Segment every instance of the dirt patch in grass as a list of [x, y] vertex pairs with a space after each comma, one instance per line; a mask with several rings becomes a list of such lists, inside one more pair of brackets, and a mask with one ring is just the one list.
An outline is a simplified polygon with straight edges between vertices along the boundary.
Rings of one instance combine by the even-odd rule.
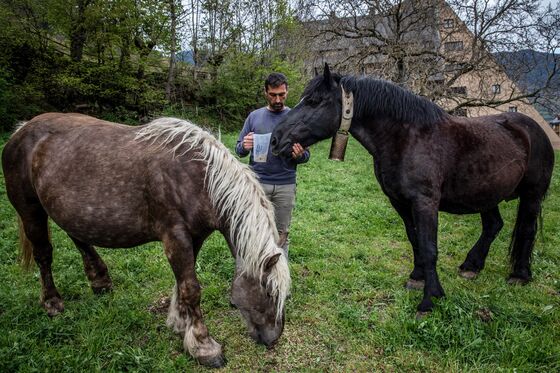
[[155, 314], [163, 314], [167, 313], [170, 303], [170, 297], [167, 295], [161, 295], [156, 301], [149, 306], [148, 307], [148, 311]]

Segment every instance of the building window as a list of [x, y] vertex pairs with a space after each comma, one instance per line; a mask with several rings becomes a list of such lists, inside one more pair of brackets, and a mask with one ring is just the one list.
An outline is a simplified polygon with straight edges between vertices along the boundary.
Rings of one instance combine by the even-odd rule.
[[517, 112], [517, 106], [509, 106], [508, 111], [509, 112]]
[[493, 94], [497, 94], [501, 93], [501, 85], [499, 84], [496, 84], [492, 85], [492, 92]]
[[466, 86], [456, 86], [454, 87], [450, 87], [450, 92], [454, 94], [461, 95], [466, 95], [467, 93], [467, 91]]
[[454, 26], [454, 19], [450, 19], [450, 18], [448, 19], [444, 19], [443, 23], [443, 27], [447, 29], [453, 28]]
[[463, 41], [456, 41], [452, 42], [446, 42], [444, 45], [444, 47], [445, 51], [449, 52], [450, 51], [458, 51], [463, 50]]

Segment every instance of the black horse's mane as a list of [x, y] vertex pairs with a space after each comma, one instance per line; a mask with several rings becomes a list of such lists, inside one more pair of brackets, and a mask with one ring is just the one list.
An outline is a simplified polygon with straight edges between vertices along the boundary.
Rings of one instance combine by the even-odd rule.
[[369, 77], [344, 76], [340, 78], [340, 82], [346, 91], [352, 91], [354, 94], [354, 117], [364, 117], [368, 116], [377, 117], [385, 117], [398, 122], [430, 127], [442, 121], [448, 114], [437, 105], [425, 98], [417, 95], [391, 82]]

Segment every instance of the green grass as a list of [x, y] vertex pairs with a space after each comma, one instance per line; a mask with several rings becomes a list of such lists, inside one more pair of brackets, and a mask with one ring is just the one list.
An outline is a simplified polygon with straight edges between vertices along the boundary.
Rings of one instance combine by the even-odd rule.
[[[560, 371], [560, 250], [560, 182], [558, 165], [544, 209], [544, 240], [540, 236], [535, 248], [533, 271], [534, 281], [523, 287], [508, 286], [505, 281], [509, 271], [507, 251], [517, 205], [516, 200], [500, 205], [505, 225], [491, 249], [485, 270], [475, 281], [467, 281], [457, 276], [457, 268], [480, 233], [480, 217], [440, 214], [438, 271], [448, 297], [438, 301], [434, 313], [419, 322], [415, 318], [415, 308], [423, 294], [404, 290], [403, 285], [412, 267], [412, 253], [401, 221], [374, 179], [371, 156], [351, 138], [345, 163], [327, 161], [329, 143], [324, 142], [312, 148], [312, 160], [299, 169], [298, 194], [291, 232], [290, 261], [293, 282], [292, 297], [287, 303], [286, 328], [279, 343], [272, 351], [254, 344], [247, 334], [239, 313], [228, 306], [228, 294], [234, 264], [222, 237], [215, 233], [204, 245], [197, 264], [198, 275], [203, 287], [202, 307], [206, 323], [215, 339], [223, 345], [228, 364], [223, 371], [420, 371], [433, 372]], [[55, 281], [65, 301], [65, 312], [51, 320], [38, 304], [40, 285], [37, 267], [27, 273], [18, 266], [17, 226], [13, 209], [7, 200], [2, 180], [0, 192], [0, 371], [206, 371], [182, 351], [181, 339], [165, 327], [166, 312], [157, 304], [173, 287], [173, 277], [159, 242], [138, 248], [118, 250], [98, 249], [108, 266], [114, 282], [113, 292], [99, 296], [93, 295], [83, 272], [80, 255], [63, 232], [53, 226]], [[236, 136], [226, 134], [223, 139], [231, 149]], [[485, 322], [479, 313], [492, 314]]]

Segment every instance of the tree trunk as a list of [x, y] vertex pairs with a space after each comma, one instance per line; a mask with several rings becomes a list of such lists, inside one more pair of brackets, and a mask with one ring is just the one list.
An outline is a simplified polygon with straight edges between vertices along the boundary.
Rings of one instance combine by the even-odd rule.
[[169, 0], [171, 24], [170, 56], [169, 63], [169, 67], [166, 85], [166, 97], [167, 101], [171, 101], [173, 97], [175, 72], [176, 56], [176, 41], [177, 37], [176, 33], [177, 25], [177, 10], [175, 0]]
[[87, 39], [87, 30], [85, 26], [85, 22], [86, 18], [85, 13], [86, 9], [92, 0], [78, 0], [76, 6], [76, 13], [72, 12], [72, 17], [70, 35], [70, 40], [71, 44], [70, 48], [71, 58], [73, 61], [78, 62], [82, 60], [84, 47]]

